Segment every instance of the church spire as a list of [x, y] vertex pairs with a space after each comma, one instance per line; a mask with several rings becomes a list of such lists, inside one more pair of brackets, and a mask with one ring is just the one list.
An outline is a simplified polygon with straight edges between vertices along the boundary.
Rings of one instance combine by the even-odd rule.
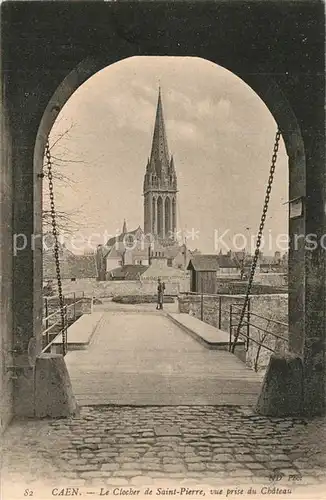
[[145, 234], [151, 234], [168, 244], [175, 240], [171, 237], [177, 226], [176, 219], [177, 193], [177, 177], [173, 157], [170, 158], [167, 141], [163, 112], [161, 89], [159, 86], [158, 97], [151, 151], [149, 161], [146, 167], [143, 186], [144, 204], [144, 228]]
[[126, 220], [124, 219], [122, 231], [122, 234], [126, 234], [127, 232]]
[[157, 106], [152, 145], [150, 160], [151, 165], [156, 167], [156, 173], [160, 176], [164, 173], [162, 172], [167, 172], [169, 165], [169, 156], [167, 140], [164, 121], [162, 100], [161, 93], [161, 89], [159, 86], [159, 90]]

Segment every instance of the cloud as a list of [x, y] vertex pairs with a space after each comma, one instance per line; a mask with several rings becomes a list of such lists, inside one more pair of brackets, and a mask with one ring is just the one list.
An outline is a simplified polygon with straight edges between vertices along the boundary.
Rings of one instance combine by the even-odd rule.
[[229, 118], [231, 109], [231, 104], [230, 100], [222, 98], [221, 98], [218, 103], [216, 107], [216, 112], [219, 118], [221, 118], [225, 119]]
[[149, 123], [154, 122], [154, 113], [153, 106], [148, 100], [137, 94], [130, 93], [128, 96], [120, 95], [114, 95], [108, 99], [105, 103], [106, 112], [110, 115], [111, 114], [113, 126], [120, 128], [131, 128], [142, 131], [147, 132], [149, 131], [148, 126]]
[[199, 115], [200, 116], [204, 116], [204, 117], [211, 114], [212, 112], [212, 101], [207, 98], [203, 100], [202, 100], [197, 103], [197, 111]]
[[198, 101], [196, 107], [196, 111], [200, 117], [213, 116], [218, 119], [226, 119], [230, 117], [231, 109], [231, 103], [229, 99], [223, 98], [218, 100], [216, 105], [213, 100], [208, 98], [204, 98], [206, 99]]
[[[81, 223], [86, 219], [88, 227], [115, 229], [126, 217], [131, 227], [143, 223], [142, 190], [143, 176], [151, 145], [157, 100], [158, 82], [161, 81], [163, 103], [169, 147], [175, 157], [180, 193], [179, 197], [179, 225], [200, 228], [202, 237], [199, 245], [203, 251], [211, 251], [210, 240], [214, 228], [230, 226], [236, 230], [241, 225], [256, 227], [259, 219], [275, 132], [275, 123], [266, 107], [249, 87], [227, 70], [199, 59], [135, 57], [115, 64], [96, 74], [77, 90], [64, 108], [64, 120], [56, 125], [56, 133], [62, 132], [68, 123], [76, 123], [65, 144], [73, 158], [84, 162], [65, 165], [65, 172], [77, 181], [76, 192], [65, 190], [59, 202], [62, 210], [80, 206], [80, 199], [86, 203], [82, 210]], [[270, 210], [279, 209], [280, 197], [287, 199], [287, 159], [282, 145], [273, 188]], [[275, 212], [274, 228], [286, 226], [282, 212]], [[196, 206], [200, 196], [201, 210]]]
[[[196, 106], [194, 102], [192, 100], [189, 95], [186, 95], [180, 91], [176, 90], [172, 88], [168, 90], [167, 95], [168, 100], [170, 104], [174, 106], [176, 105], [187, 111], [191, 111]], [[164, 94], [165, 96], [164, 88], [163, 90], [163, 101], [164, 99]]]
[[168, 132], [169, 137], [173, 138], [173, 142], [180, 140], [192, 140], [196, 139], [198, 141], [200, 133], [198, 129], [194, 123], [189, 121], [177, 120], [167, 120], [166, 125]]

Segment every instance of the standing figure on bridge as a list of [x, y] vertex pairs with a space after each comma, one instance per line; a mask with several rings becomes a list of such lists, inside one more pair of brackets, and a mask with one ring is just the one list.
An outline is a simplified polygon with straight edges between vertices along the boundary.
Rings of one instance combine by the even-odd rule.
[[156, 309], [160, 309], [159, 310], [163, 309], [163, 300], [164, 296], [165, 284], [163, 281], [162, 283], [160, 278], [158, 278], [157, 297], [157, 305]]

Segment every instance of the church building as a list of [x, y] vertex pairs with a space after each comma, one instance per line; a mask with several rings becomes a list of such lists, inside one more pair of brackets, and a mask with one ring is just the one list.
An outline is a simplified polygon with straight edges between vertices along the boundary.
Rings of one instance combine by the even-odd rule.
[[99, 245], [97, 252], [97, 258], [98, 276], [100, 280], [109, 279], [117, 268], [128, 265], [149, 266], [157, 260], [165, 260], [167, 266], [181, 269], [185, 269], [189, 258], [189, 253], [184, 245], [179, 244], [176, 237], [177, 225], [177, 176], [173, 157], [169, 152], [163, 112], [161, 90], [159, 89], [151, 151], [147, 162], [143, 185], [144, 221], [143, 230], [140, 226], [134, 230], [128, 232], [125, 220], [121, 234], [112, 238], [104, 245]]
[[145, 234], [151, 233], [154, 237], [162, 243], [168, 245], [173, 243], [177, 225], [176, 211], [177, 195], [177, 179], [173, 156], [170, 157], [169, 153], [162, 106], [161, 90], [159, 90], [158, 100], [152, 145], [150, 158], [148, 159], [143, 187], [144, 203], [144, 230]]

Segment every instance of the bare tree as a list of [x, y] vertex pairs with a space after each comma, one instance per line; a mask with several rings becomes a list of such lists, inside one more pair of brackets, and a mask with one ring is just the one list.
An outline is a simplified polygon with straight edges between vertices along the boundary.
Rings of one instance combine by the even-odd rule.
[[245, 259], [246, 257], [245, 248], [240, 254], [236, 252], [234, 252], [233, 256], [240, 270], [240, 280], [242, 281], [245, 277]]
[[[74, 157], [66, 143], [69, 139], [69, 135], [75, 124], [70, 124], [65, 130], [54, 137], [49, 138], [52, 167], [52, 175], [55, 193], [56, 217], [57, 226], [59, 234], [70, 234], [81, 228], [82, 224], [80, 221], [77, 222], [76, 218], [81, 211], [82, 206], [76, 209], [70, 211], [61, 209], [62, 201], [62, 191], [66, 188], [75, 189], [76, 181], [71, 175], [65, 173], [65, 169], [73, 164], [77, 165], [86, 163], [85, 161]], [[43, 209], [42, 213], [43, 233], [51, 232], [52, 222], [50, 204], [50, 198], [48, 176], [47, 160], [44, 156], [43, 167], [44, 180], [43, 189]]]

